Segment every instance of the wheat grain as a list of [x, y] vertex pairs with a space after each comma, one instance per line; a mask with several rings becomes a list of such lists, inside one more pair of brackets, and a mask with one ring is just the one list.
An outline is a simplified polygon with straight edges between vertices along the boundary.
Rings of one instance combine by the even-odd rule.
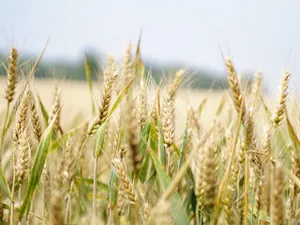
[[14, 99], [15, 92], [18, 76], [17, 66], [19, 57], [19, 54], [16, 48], [12, 48], [10, 54], [9, 58], [9, 62], [7, 74], [7, 82], [5, 90], [5, 98], [8, 102], [9, 103], [13, 101]]

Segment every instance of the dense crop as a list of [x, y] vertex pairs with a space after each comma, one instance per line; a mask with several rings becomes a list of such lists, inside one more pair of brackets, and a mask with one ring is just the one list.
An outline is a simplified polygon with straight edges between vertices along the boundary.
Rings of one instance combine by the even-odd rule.
[[[297, 110], [288, 109], [288, 82], [291, 74], [288, 70], [284, 73], [278, 100], [274, 109], [267, 104], [263, 92], [262, 72], [257, 72], [251, 85], [241, 85], [234, 65], [230, 58], [225, 58], [225, 67], [228, 73], [228, 82], [229, 90], [225, 90], [211, 122], [202, 120], [202, 114], [206, 109], [206, 101], [202, 102], [197, 109], [190, 107], [186, 116], [185, 127], [176, 126], [176, 110], [181, 106], [176, 104], [176, 94], [188, 76], [184, 70], [178, 70], [167, 85], [154, 86], [143, 65], [138, 47], [133, 58], [130, 44], [126, 50], [122, 65], [117, 65], [111, 56], [103, 72], [100, 101], [96, 102], [93, 94], [96, 87], [91, 80], [91, 71], [87, 60], [85, 64], [86, 76], [91, 98], [86, 100], [85, 105], [90, 109], [91, 119], [81, 120], [68, 129], [61, 116], [61, 110], [64, 104], [61, 100], [61, 90], [59, 86], [55, 86], [52, 109], [47, 111], [43, 100], [34, 87], [34, 75], [41, 57], [37, 60], [32, 69], [18, 63], [19, 55], [17, 48], [13, 48], [6, 64], [7, 82], [3, 99], [7, 105], [1, 118], [1, 128], [0, 151], [1, 156], [0, 179], [0, 224], [113, 224], [117, 225], [162, 224], [194, 225], [207, 224], [270, 224], [274, 225], [295, 224], [300, 221], [299, 197], [300, 183], [300, 145]], [[71, 117], [76, 112], [70, 112], [67, 117]], [[78, 96], [73, 96], [74, 102]]]

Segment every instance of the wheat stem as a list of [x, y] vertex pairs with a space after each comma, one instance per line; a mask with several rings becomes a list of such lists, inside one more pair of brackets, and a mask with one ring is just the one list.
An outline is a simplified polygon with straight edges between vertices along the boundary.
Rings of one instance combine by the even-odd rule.
[[[223, 178], [219, 186], [219, 190], [216, 203], [215, 215], [213, 223], [215, 225], [217, 225], [221, 209], [221, 203], [223, 198], [223, 194], [224, 190], [228, 184], [228, 180], [232, 167], [232, 163], [234, 162], [234, 158], [236, 153], [236, 148], [240, 131], [240, 128], [242, 124], [242, 120], [244, 113], [242, 108], [239, 112], [239, 117], [237, 121], [236, 129], [234, 137], [233, 145], [232, 146], [231, 153], [228, 164], [225, 171]], [[242, 100], [242, 104], [244, 104], [243, 102]]]
[[243, 210], [244, 216], [243, 214], [244, 221], [244, 225], [248, 225], [248, 203], [249, 197], [248, 193], [249, 185], [249, 173], [248, 160], [248, 156], [246, 153], [245, 158], [244, 166], [245, 171], [244, 180], [244, 211]]
[[10, 225], [14, 225], [14, 200], [15, 184], [15, 179], [16, 181], [15, 172], [15, 147], [12, 154], [12, 166], [13, 164], [12, 173], [13, 178], [11, 192], [12, 193], [11, 196], [11, 203], [10, 220]]
[[5, 131], [7, 122], [8, 122], [9, 111], [10, 107], [10, 102], [7, 102], [6, 112], [4, 121], [1, 135], [1, 141], [0, 148], [0, 152], [3, 152], [3, 148], [4, 138], [6, 132]]
[[93, 180], [93, 194], [92, 211], [92, 225], [96, 225], [96, 205], [97, 189], [97, 177], [98, 161], [98, 157], [94, 157], [94, 163]]

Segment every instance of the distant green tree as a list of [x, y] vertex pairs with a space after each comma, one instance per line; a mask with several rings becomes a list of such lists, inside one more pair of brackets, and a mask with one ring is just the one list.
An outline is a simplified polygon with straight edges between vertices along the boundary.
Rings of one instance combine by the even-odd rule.
[[[52, 77], [59, 78], [64, 78], [72, 80], [86, 80], [84, 62], [85, 64], [85, 55], [82, 53], [82, 57], [77, 61], [58, 60], [54, 61], [50, 61], [42, 60], [35, 74], [35, 77], [44, 78]], [[223, 74], [216, 74], [211, 71], [195, 69], [187, 70], [186, 81], [186, 86], [190, 88], [201, 89], [222, 89], [227, 88], [228, 84], [225, 70]], [[175, 72], [182, 67], [176, 63], [167, 65], [163, 64], [159, 65], [155, 63], [144, 61], [147, 72], [150, 71], [151, 79], [157, 84], [159, 84], [162, 78], [169, 79], [168, 75], [176, 73]], [[91, 71], [92, 79], [95, 80], [101, 78], [103, 65], [101, 62], [101, 55], [92, 48], [90, 48], [84, 53], [88, 56], [88, 61]], [[250, 87], [253, 77], [252, 73], [242, 75], [242, 80], [241, 80], [243, 87], [246, 83]], [[23, 56], [20, 60], [20, 64], [30, 61], [35, 61], [35, 58], [27, 56]], [[4, 67], [0, 65], [0, 75], [7, 75]], [[0, 52], [0, 59], [7, 59], [8, 56], [6, 56]], [[31, 69], [30, 65], [27, 69]]]

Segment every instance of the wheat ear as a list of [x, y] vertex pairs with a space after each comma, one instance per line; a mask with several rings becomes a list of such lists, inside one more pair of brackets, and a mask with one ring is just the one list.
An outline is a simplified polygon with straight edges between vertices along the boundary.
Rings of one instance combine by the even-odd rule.
[[242, 93], [237, 75], [236, 70], [232, 61], [230, 58], [227, 58], [225, 62], [228, 72], [228, 80], [232, 95], [232, 100], [233, 98], [234, 105], [238, 114], [242, 111], [242, 120], [244, 119], [245, 111], [246, 113], [245, 106], [244, 97]]
[[282, 77], [280, 96], [279, 101], [277, 105], [272, 119], [274, 127], [278, 127], [281, 123], [282, 122], [286, 106], [286, 104], [288, 93], [287, 91], [288, 87], [288, 82], [290, 78], [290, 72], [288, 71], [287, 70], [284, 74], [283, 79]]
[[281, 168], [276, 165], [275, 165], [273, 169], [272, 175], [272, 189], [271, 208], [271, 225], [283, 225], [284, 223], [284, 207], [283, 202], [282, 195], [284, 188], [284, 176], [282, 171]]
[[33, 98], [32, 99], [30, 108], [31, 112], [31, 122], [34, 134], [35, 137], [38, 142], [40, 141], [42, 135], [41, 124], [36, 108], [36, 105]]
[[7, 74], [7, 82], [5, 90], [5, 98], [8, 102], [9, 103], [13, 101], [14, 99], [15, 92], [17, 81], [17, 65], [19, 58], [19, 54], [16, 48], [12, 48], [10, 54], [9, 58], [9, 62]]

